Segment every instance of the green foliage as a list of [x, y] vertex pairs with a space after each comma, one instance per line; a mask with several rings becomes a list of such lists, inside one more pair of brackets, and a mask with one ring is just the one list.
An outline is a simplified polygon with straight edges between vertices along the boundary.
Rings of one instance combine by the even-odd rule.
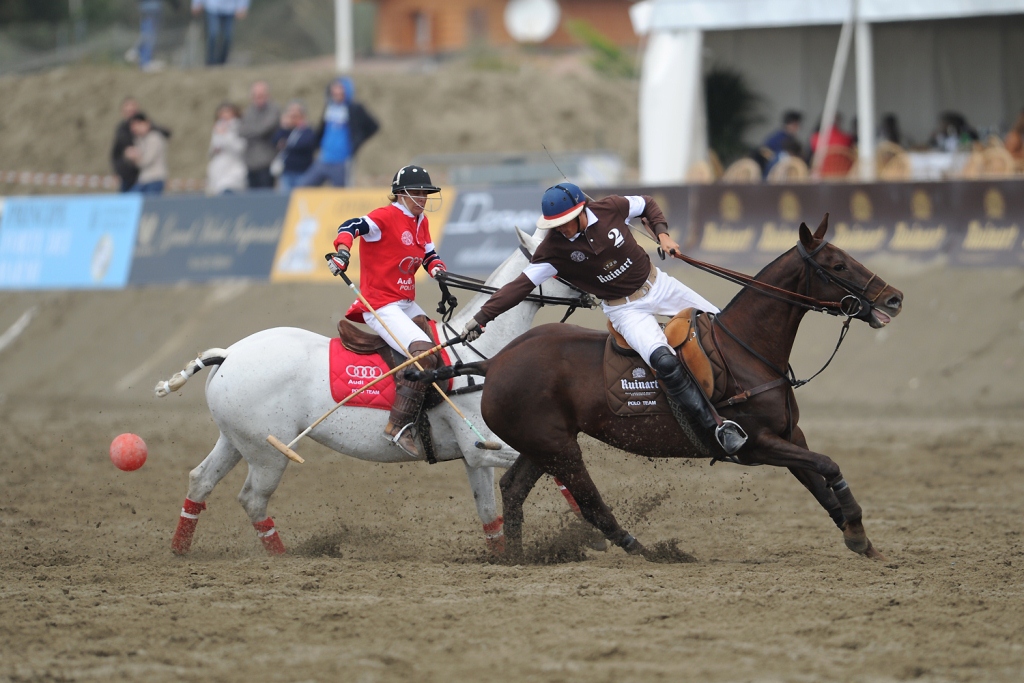
[[633, 59], [606, 36], [600, 32], [590, 23], [581, 19], [574, 19], [566, 22], [566, 28], [572, 36], [591, 49], [593, 53], [590, 60], [590, 64], [597, 72], [615, 77], [630, 78], [636, 78], [638, 74]]
[[744, 139], [750, 127], [764, 121], [761, 111], [764, 98], [752, 89], [743, 74], [727, 67], [715, 66], [705, 76], [705, 91], [709, 144], [725, 166], [750, 152], [750, 146]]

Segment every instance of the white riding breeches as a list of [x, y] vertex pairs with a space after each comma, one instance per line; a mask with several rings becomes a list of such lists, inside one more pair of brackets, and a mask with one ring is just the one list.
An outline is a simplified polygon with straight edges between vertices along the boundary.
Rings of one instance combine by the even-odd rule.
[[649, 292], [643, 298], [616, 306], [602, 304], [602, 308], [614, 328], [643, 359], [649, 363], [652, 354], [659, 346], [669, 346], [668, 341], [655, 315], [674, 316], [683, 309], [692, 307], [703, 311], [718, 313], [719, 309], [688, 287], [677, 280], [658, 269], [655, 281]]
[[396, 337], [397, 341], [387, 332], [381, 322], [370, 312], [363, 313], [363, 318], [366, 324], [379, 335], [395, 350], [405, 355], [403, 348], [408, 349], [411, 343], [419, 341], [433, 345], [426, 335], [410, 318], [420, 315], [427, 315], [413, 300], [404, 300], [388, 304], [376, 309], [377, 314]]

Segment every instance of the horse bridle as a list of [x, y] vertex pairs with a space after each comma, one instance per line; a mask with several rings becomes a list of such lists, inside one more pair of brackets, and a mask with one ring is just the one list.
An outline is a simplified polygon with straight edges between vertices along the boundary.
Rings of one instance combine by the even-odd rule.
[[[826, 311], [834, 315], [842, 314], [848, 318], [854, 318], [869, 321], [877, 299], [888, 286], [886, 282], [873, 273], [869, 279], [862, 287], [838, 276], [832, 271], [820, 265], [813, 257], [818, 253], [828, 244], [828, 240], [824, 239], [812, 250], [808, 251], [802, 242], [798, 241], [796, 248], [806, 266], [808, 274], [808, 289], [810, 285], [810, 275], [817, 275], [823, 282], [833, 284], [847, 293], [838, 303], [838, 313]], [[881, 285], [873, 298], [868, 299], [868, 290], [876, 279]]]

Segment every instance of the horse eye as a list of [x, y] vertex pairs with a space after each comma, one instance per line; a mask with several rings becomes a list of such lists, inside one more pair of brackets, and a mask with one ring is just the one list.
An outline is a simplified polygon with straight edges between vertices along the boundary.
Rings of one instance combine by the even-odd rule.
[[832, 267], [836, 272], [841, 272], [846, 270], [846, 265], [842, 263], [838, 263]]

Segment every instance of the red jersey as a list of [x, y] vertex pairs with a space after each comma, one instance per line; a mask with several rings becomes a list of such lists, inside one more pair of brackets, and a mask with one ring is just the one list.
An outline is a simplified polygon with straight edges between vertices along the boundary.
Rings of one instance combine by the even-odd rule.
[[[430, 236], [428, 218], [422, 214], [417, 218], [396, 204], [376, 209], [362, 218], [346, 221], [340, 228], [334, 243], [336, 248], [342, 245], [351, 247], [355, 236], [363, 237], [360, 249], [360, 291], [374, 309], [399, 301], [415, 299], [415, 279], [418, 268], [433, 269], [440, 263]], [[345, 314], [347, 318], [356, 322], [363, 322], [363, 314], [369, 311], [358, 299]]]

